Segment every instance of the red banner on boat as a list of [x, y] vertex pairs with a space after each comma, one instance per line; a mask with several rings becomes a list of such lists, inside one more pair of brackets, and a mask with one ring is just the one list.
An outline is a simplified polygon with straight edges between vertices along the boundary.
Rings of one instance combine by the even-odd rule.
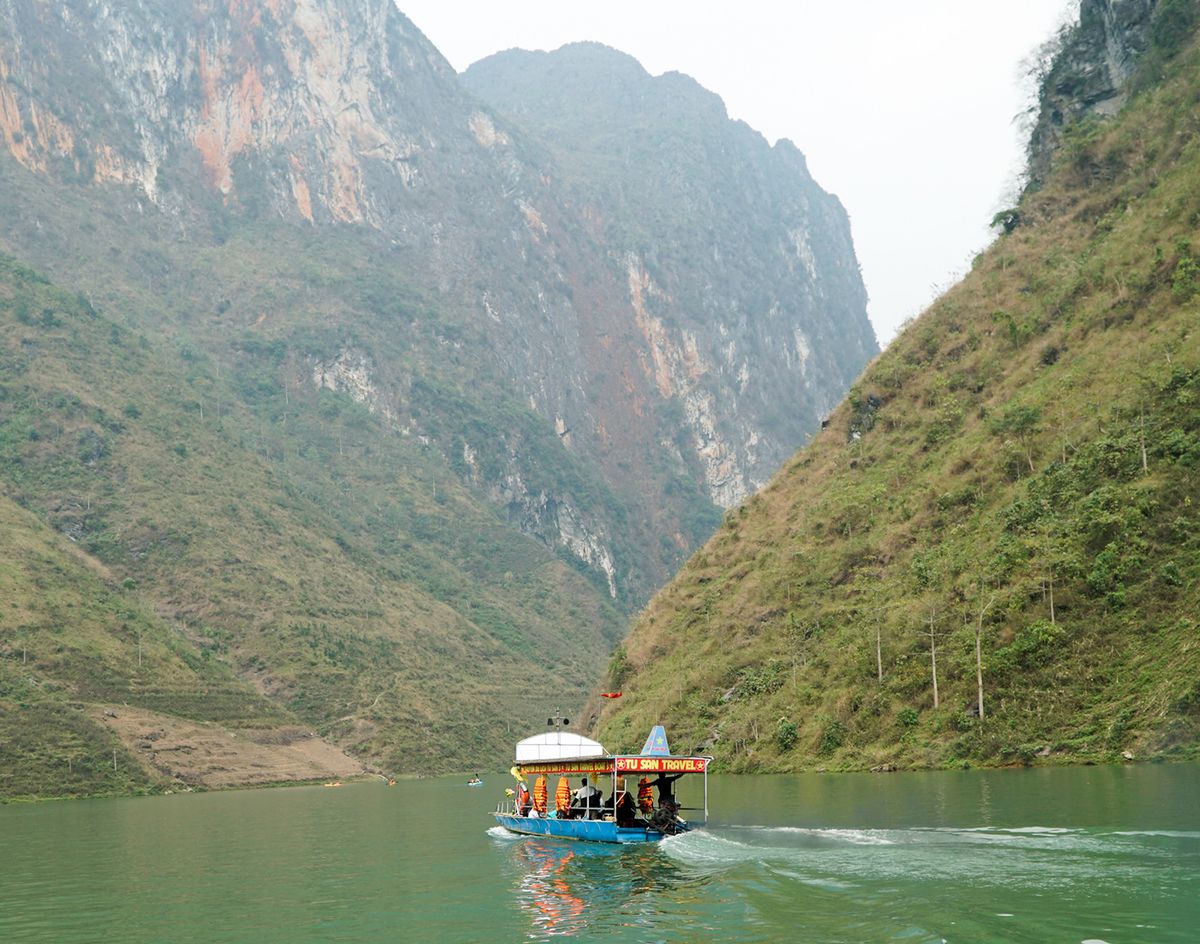
[[701, 773], [705, 771], [708, 758], [702, 757], [655, 757], [640, 756], [636, 757], [615, 757], [615, 767], [617, 772], [630, 773]]

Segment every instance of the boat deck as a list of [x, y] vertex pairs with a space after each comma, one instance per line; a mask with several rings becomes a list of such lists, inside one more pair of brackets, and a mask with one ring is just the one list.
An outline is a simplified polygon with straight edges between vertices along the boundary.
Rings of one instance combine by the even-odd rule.
[[512, 814], [497, 812], [495, 816], [497, 823], [512, 832], [527, 835], [622, 844], [657, 842], [663, 838], [662, 832], [644, 826], [620, 827], [613, 821], [578, 819], [562, 819], [525, 817]]

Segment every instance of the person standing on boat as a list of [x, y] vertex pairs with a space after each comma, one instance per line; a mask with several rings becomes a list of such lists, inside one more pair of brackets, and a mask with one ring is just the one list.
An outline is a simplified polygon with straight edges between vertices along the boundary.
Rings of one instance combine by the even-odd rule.
[[660, 808], [665, 807], [668, 803], [676, 805], [673, 790], [673, 783], [683, 775], [682, 773], [670, 775], [661, 772], [651, 784], [658, 789], [659, 801]]
[[581, 787], [575, 791], [572, 808], [582, 811], [583, 818], [592, 818], [593, 812], [598, 810], [600, 803], [600, 791], [588, 781], [587, 777], [582, 777], [581, 782]]
[[634, 825], [637, 814], [637, 808], [630, 793], [626, 790], [621, 790], [618, 794], [614, 809], [614, 817], [618, 827], [628, 827]]

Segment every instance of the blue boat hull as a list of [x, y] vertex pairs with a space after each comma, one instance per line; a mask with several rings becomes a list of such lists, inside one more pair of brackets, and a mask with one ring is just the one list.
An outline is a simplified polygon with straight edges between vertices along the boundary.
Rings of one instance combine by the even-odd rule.
[[596, 820], [584, 820], [522, 817], [509, 814], [495, 813], [495, 817], [498, 824], [513, 832], [525, 835], [542, 836], [616, 844], [629, 844], [655, 842], [664, 838], [660, 832], [644, 827], [618, 827], [615, 822]]

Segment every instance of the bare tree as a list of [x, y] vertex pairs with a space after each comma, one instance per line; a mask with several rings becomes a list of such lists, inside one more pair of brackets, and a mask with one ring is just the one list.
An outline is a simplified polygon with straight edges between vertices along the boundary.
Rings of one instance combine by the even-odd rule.
[[878, 683], [882, 686], [883, 680], [883, 674], [881, 648], [881, 632], [883, 617], [883, 613], [882, 608], [877, 608], [875, 612], [875, 633], [877, 672]]
[[928, 614], [928, 630], [921, 633], [930, 639], [931, 674], [932, 680], [933, 706], [936, 710], [939, 706], [939, 696], [936, 655], [937, 654], [936, 643], [937, 635], [935, 626], [936, 616], [936, 608], [931, 602]]
[[[981, 647], [984, 617], [996, 599], [996, 593], [991, 593], [986, 602], [981, 605], [976, 622], [975, 633], [975, 651], [977, 682], [977, 695], [978, 717], [982, 721], [985, 717]], [[981, 588], [980, 599], [982, 599], [982, 586]]]
[[882, 647], [882, 628], [886, 606], [885, 599], [881, 590], [883, 574], [881, 570], [863, 570], [858, 573], [855, 580], [857, 592], [865, 598], [865, 605], [855, 611], [869, 617], [874, 630], [874, 642], [877, 677], [879, 684], [883, 684]]

